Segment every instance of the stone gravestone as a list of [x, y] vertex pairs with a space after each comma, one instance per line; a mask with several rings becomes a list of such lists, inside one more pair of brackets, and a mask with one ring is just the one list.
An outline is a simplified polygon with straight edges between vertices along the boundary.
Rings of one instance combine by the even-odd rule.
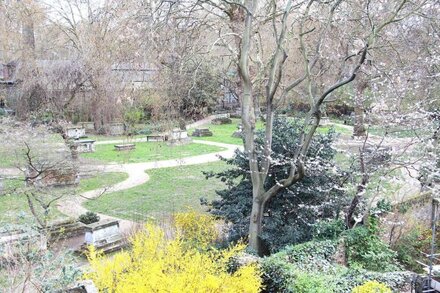
[[68, 138], [74, 139], [78, 139], [86, 136], [85, 128], [78, 126], [71, 126], [66, 129], [66, 134]]
[[117, 144], [119, 145], [114, 145], [116, 151], [128, 151], [133, 150], [137, 147], [136, 146], [135, 144]]
[[170, 132], [168, 141], [170, 145], [184, 144], [189, 143], [192, 141], [190, 137], [188, 136], [188, 132], [185, 130], [175, 128]]
[[85, 230], [85, 243], [82, 248], [83, 252], [87, 246], [92, 245], [106, 253], [112, 252], [120, 249], [126, 245], [122, 237], [119, 227], [119, 221], [111, 219], [106, 219], [92, 224], [86, 225]]
[[196, 128], [194, 132], [193, 131], [192, 136], [197, 137], [202, 137], [213, 136], [213, 133], [207, 128]]
[[321, 117], [320, 121], [319, 126], [326, 126], [330, 124], [330, 120], [329, 117], [324, 116], [326, 117]]
[[237, 130], [232, 134], [232, 137], [241, 138], [242, 138], [243, 133], [242, 132], [243, 129], [242, 124], [238, 124], [237, 126]]
[[77, 152], [82, 153], [90, 153], [95, 152], [95, 145], [94, 147], [95, 140], [80, 140], [75, 142], [77, 145]]

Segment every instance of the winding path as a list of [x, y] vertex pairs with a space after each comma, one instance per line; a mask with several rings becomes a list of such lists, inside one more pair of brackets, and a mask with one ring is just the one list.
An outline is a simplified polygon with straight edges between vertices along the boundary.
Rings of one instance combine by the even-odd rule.
[[[218, 161], [220, 157], [229, 158], [233, 156], [234, 152], [240, 146], [214, 142], [198, 140], [194, 140], [193, 143], [212, 145], [226, 148], [226, 150], [218, 152], [202, 155], [176, 159], [142, 163], [116, 164], [109, 164], [89, 167], [91, 166], [82, 167], [84, 172], [91, 168], [96, 171], [103, 172], [124, 172], [128, 174], [128, 179], [109, 187], [101, 188], [83, 193], [77, 196], [64, 200], [58, 203], [58, 209], [64, 214], [70, 217], [76, 218], [88, 210], [82, 205], [86, 200], [96, 198], [107, 192], [113, 192], [128, 189], [142, 184], [148, 181], [149, 177], [145, 170], [169, 167], [175, 167], [179, 166], [200, 164]], [[100, 214], [101, 219], [116, 219], [120, 221], [120, 228], [123, 233], [128, 234], [135, 228], [137, 223], [127, 220], [117, 218], [102, 214]], [[122, 143], [122, 140], [106, 141], [98, 142], [98, 144], [113, 144]], [[135, 142], [146, 141], [143, 139], [136, 139]]]

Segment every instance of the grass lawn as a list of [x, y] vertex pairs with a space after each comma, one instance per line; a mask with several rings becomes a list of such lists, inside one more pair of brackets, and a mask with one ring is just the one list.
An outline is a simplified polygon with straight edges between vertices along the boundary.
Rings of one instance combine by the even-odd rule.
[[424, 129], [413, 129], [401, 127], [388, 127], [390, 128], [379, 126], [371, 126], [367, 128], [369, 133], [374, 135], [383, 136], [387, 133], [387, 135], [392, 137], [399, 138], [410, 138], [419, 136], [424, 135], [426, 135], [426, 130]]
[[80, 155], [84, 158], [88, 158], [98, 160], [104, 162], [129, 163], [133, 163], [154, 161], [171, 159], [175, 159], [192, 156], [216, 152], [221, 151], [226, 149], [220, 147], [193, 143], [180, 146], [169, 146], [165, 143], [161, 142], [141, 142], [136, 144], [136, 149], [131, 151], [115, 151], [113, 144], [96, 145], [96, 152], [92, 153], [85, 153]]
[[156, 217], [167, 216], [174, 212], [184, 211], [191, 208], [197, 210], [203, 210], [199, 200], [202, 196], [208, 199], [216, 198], [215, 190], [219, 190], [225, 188], [225, 184], [214, 178], [206, 180], [201, 171], [218, 171], [227, 169], [230, 167], [223, 162], [216, 162], [199, 165], [186, 166], [148, 170], [150, 180], [144, 184], [133, 188], [104, 195], [97, 199], [90, 201], [86, 201], [85, 206], [90, 210], [122, 218], [136, 220], [144, 220], [151, 216]]
[[[23, 187], [24, 189], [24, 183], [22, 179], [7, 179], [3, 181], [4, 185], [4, 192], [0, 194], [0, 228], [8, 224], [23, 225], [36, 222], [30, 211], [25, 194], [18, 191]], [[51, 204], [48, 217], [49, 221], [58, 219], [66, 217], [58, 211], [55, 204]], [[43, 209], [36, 203], [34, 203], [35, 208], [38, 213], [42, 215]]]
[[345, 135], [352, 135], [353, 131], [347, 128], [341, 126], [337, 124], [330, 124], [332, 125], [323, 126], [319, 126], [316, 131], [317, 134], [322, 134], [326, 133], [332, 128], [338, 133]]
[[119, 172], [103, 172], [105, 173], [100, 173], [95, 176], [87, 178], [81, 179], [78, 187], [78, 191], [80, 192], [84, 192], [116, 184], [125, 180], [129, 177], [127, 173]]
[[1, 150], [0, 148], [0, 158], [1, 156], [0, 163], [0, 168], [12, 168], [23, 165], [24, 163], [24, 157], [21, 161], [21, 158], [20, 158], [13, 153], [5, 150]]
[[[25, 185], [22, 179], [6, 179], [4, 182], [4, 194], [0, 194], [0, 227], [7, 224], [27, 224], [33, 222], [34, 218], [30, 212], [26, 197], [24, 194], [14, 193], [14, 189], [19, 189]], [[101, 173], [93, 177], [82, 179], [77, 189], [78, 192], [83, 192], [115, 184], [124, 180], [129, 177], [126, 173], [112, 172], [107, 173]], [[52, 204], [50, 209], [49, 220], [55, 220], [66, 217], [58, 211], [55, 204]], [[62, 192], [66, 192], [68, 196], [73, 193], [73, 189], [70, 187], [62, 189], [57, 188], [58, 191]], [[41, 213], [42, 209], [35, 204], [37, 211]]]
[[[207, 124], [197, 127], [200, 128], [209, 128], [214, 135], [210, 137], [194, 137], [194, 139], [200, 140], [211, 141], [230, 144], [239, 145], [243, 145], [243, 142], [241, 138], [232, 137], [232, 135], [237, 129], [237, 124], [241, 123], [241, 119], [234, 118], [232, 120], [232, 124], [225, 124], [221, 125]], [[261, 129], [265, 126], [261, 120], [258, 120], [256, 127]], [[194, 129], [189, 129], [188, 132], [191, 135]]]

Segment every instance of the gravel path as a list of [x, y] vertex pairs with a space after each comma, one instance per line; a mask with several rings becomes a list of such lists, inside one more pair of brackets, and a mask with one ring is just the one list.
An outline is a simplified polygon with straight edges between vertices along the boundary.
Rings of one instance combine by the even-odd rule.
[[[91, 168], [96, 171], [103, 172], [124, 172], [128, 174], [128, 179], [109, 187], [94, 190], [83, 193], [79, 196], [76, 196], [58, 203], [58, 209], [64, 214], [70, 217], [76, 218], [88, 210], [82, 205], [86, 200], [96, 198], [106, 193], [128, 189], [143, 184], [149, 180], [149, 176], [145, 171], [147, 170], [160, 168], [199, 164], [214, 162], [219, 160], [219, 156], [227, 158], [232, 157], [237, 146], [228, 144], [207, 141], [195, 140], [192, 142], [202, 144], [213, 145], [226, 148], [226, 150], [214, 153], [184, 158], [178, 159], [141, 163], [119, 164], [113, 164], [94, 166], [83, 168], [85, 170]], [[120, 219], [106, 215], [100, 214], [101, 219], [116, 219], [120, 221], [121, 232], [126, 234], [131, 232], [136, 227], [137, 223], [131, 221]], [[121, 143], [121, 140], [116, 140], [112, 141], [103, 141], [99, 144], [110, 144]], [[138, 141], [143, 141], [139, 139]]]

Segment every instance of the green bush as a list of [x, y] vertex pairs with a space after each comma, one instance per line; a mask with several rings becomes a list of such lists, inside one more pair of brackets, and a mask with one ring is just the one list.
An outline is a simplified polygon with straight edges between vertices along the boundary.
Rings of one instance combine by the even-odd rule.
[[324, 275], [319, 275], [311, 273], [302, 273], [296, 273], [296, 277], [289, 291], [293, 292], [302, 293], [333, 293], [334, 290], [331, 277]]
[[349, 266], [358, 267], [368, 270], [382, 272], [400, 270], [396, 257], [397, 257], [397, 253], [390, 249], [388, 245], [382, 242], [377, 233], [376, 229], [375, 218], [371, 216], [370, 227], [361, 226], [344, 232], [346, 248], [346, 252]]
[[[397, 292], [404, 286], [408, 284], [411, 277], [410, 273], [402, 271], [390, 272], [378, 272], [368, 271], [359, 267], [345, 267], [334, 263], [333, 256], [337, 252], [338, 241], [326, 240], [328, 241], [313, 241], [293, 246], [289, 246], [277, 253], [265, 258], [261, 262], [262, 276], [266, 292], [325, 292], [344, 293], [349, 292], [355, 287], [361, 285], [370, 280], [375, 280], [385, 284]], [[321, 284], [325, 284], [329, 291], [307, 291], [312, 285], [319, 289]]]
[[[277, 253], [262, 260], [261, 265], [263, 272], [263, 278], [267, 292], [303, 292], [294, 290], [296, 281], [299, 275], [310, 272], [317, 272], [321, 275], [333, 270], [332, 257], [336, 252], [337, 248], [337, 241], [326, 240], [328, 241], [312, 241], [293, 246], [289, 246]], [[303, 286], [307, 288], [308, 284], [304, 284], [304, 280], [300, 280], [298, 286]], [[312, 283], [319, 283], [322, 279], [311, 280]], [[307, 293], [312, 291], [303, 291]]]
[[89, 211], [79, 216], [78, 221], [79, 221], [85, 224], [91, 224], [99, 221], [100, 219], [99, 215], [93, 212]]
[[400, 237], [396, 242], [393, 247], [397, 254], [397, 258], [399, 262], [403, 264], [406, 268], [414, 272], [423, 273], [422, 267], [416, 260], [420, 260], [421, 256], [420, 251], [428, 251], [432, 238], [430, 230], [423, 229], [422, 227], [415, 227]]
[[344, 219], [337, 219], [335, 220], [326, 220], [319, 222], [318, 222], [314, 225], [313, 226], [313, 239], [317, 240], [336, 239], [345, 231], [345, 224], [343, 220]]

